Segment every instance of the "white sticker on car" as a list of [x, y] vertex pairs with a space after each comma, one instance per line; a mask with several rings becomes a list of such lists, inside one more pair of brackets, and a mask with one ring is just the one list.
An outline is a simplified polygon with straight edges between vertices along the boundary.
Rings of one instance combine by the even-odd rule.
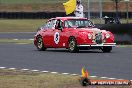
[[60, 36], [58, 32], [57, 31], [54, 35], [54, 40], [55, 44], [58, 44], [59, 42]]

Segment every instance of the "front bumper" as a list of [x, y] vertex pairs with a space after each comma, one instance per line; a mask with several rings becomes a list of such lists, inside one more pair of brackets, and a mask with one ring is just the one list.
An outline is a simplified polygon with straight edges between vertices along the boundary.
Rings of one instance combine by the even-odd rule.
[[112, 46], [112, 47], [116, 46], [116, 43], [102, 43], [100, 44], [92, 44], [82, 45], [84, 44], [80, 45], [77, 45], [77, 47], [99, 47], [108, 46]]

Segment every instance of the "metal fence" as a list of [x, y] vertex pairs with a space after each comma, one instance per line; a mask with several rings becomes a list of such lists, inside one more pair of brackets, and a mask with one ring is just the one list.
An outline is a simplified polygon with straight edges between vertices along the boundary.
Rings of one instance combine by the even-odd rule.
[[[0, 0], [0, 18], [13, 18], [17, 19], [18, 18], [33, 18], [31, 19], [36, 18], [45, 18], [60, 16], [66, 16], [64, 10], [62, 3], [67, 1], [69, 0]], [[82, 3], [84, 7], [84, 11], [85, 17], [93, 19], [98, 19], [100, 24], [100, 20], [102, 20], [102, 17], [107, 16], [111, 17], [115, 17], [116, 16], [116, 12], [115, 3], [113, 1], [109, 0], [82, 0]], [[131, 18], [132, 18], [132, 1], [126, 2], [124, 1], [126, 0], [120, 0], [122, 1], [118, 3], [118, 13], [119, 18], [123, 18], [127, 20]], [[73, 13], [70, 15], [74, 15]]]
[[118, 19], [122, 19], [122, 18], [127, 20], [127, 24], [128, 23], [130, 18], [132, 18], [131, 16], [132, 8], [132, 1], [130, 0], [121, 0], [120, 2], [116, 3], [115, 1], [109, 0], [88, 0], [84, 2], [83, 3], [85, 10], [85, 12], [88, 12], [84, 14], [86, 15], [84, 16], [89, 18], [92, 19], [97, 19], [96, 21], [100, 22], [100, 23], [102, 22], [102, 18], [106, 16], [111, 17], [117, 18]]

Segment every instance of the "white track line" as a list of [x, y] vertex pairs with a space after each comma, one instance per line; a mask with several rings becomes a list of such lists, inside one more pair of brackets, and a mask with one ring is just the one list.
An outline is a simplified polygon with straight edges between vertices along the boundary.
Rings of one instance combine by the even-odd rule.
[[89, 76], [93, 78], [98, 77], [96, 76]]
[[99, 77], [105, 79], [109, 77]]
[[[29, 71], [36, 72], [49, 73], [49, 72], [53, 74], [58, 74], [60, 72], [56, 72], [44, 71], [34, 70], [24, 69], [20, 69], [23, 71]], [[75, 74], [66, 73], [62, 73], [60, 74], [67, 75], [78, 76], [82, 76], [81, 75]], [[104, 77], [99, 77], [101, 78], [114, 79], [121, 80], [125, 80], [123, 79], [112, 78]], [[7, 69], [13, 70], [17, 69], [15, 68], [9, 68]], [[7, 67], [0, 67], [0, 69], [5, 69]], [[88, 77], [93, 77], [94, 78], [99, 76], [90, 76]], [[131, 81], [132, 83], [132, 80], [130, 80]]]
[[53, 74], [57, 74], [59, 72], [50, 72]]
[[49, 71], [40, 71], [43, 73], [49, 73]]
[[12, 39], [15, 40], [19, 40], [17, 39]]
[[115, 78], [107, 78], [110, 79], [117, 79]]
[[39, 70], [30, 70], [33, 72], [39, 72]]
[[70, 73], [61, 73], [64, 75], [68, 75]]
[[0, 67], [0, 69], [5, 69], [7, 67]]
[[17, 68], [8, 68], [11, 70], [15, 70]]
[[22, 69], [20, 70], [26, 71], [30, 70], [28, 69]]
[[35, 40], [33, 39], [27, 39], [30, 40]]
[[73, 76], [78, 76], [78, 74], [70, 74]]

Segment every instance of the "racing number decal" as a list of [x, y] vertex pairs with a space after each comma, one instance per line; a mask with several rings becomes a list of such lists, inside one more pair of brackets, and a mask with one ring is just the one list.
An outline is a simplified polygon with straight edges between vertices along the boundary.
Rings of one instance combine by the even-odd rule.
[[58, 32], [57, 31], [54, 35], [54, 40], [55, 44], [58, 44], [59, 42], [60, 36]]

